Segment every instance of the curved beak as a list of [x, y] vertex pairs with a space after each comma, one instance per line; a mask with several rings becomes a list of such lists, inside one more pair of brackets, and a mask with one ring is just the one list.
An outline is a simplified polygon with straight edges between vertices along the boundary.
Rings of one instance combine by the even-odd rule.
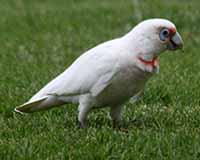
[[183, 41], [179, 33], [177, 31], [176, 34], [173, 36], [171, 38], [167, 46], [167, 49], [172, 50], [182, 49], [183, 47]]

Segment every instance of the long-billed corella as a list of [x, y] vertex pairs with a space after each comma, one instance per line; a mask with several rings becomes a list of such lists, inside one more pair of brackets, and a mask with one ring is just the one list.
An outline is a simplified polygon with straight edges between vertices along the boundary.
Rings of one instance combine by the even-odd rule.
[[90, 110], [94, 108], [110, 107], [110, 115], [114, 123], [118, 125], [121, 120], [121, 114], [123, 103], [130, 99], [132, 97], [139, 94], [144, 88], [145, 84], [150, 77], [159, 70], [158, 56], [163, 52], [167, 50], [173, 51], [177, 49], [181, 49], [183, 46], [183, 41], [174, 24], [168, 20], [164, 19], [150, 19], [142, 22], [137, 25], [128, 33], [122, 37], [102, 43], [87, 51], [75, 60], [75, 62], [59, 75], [45, 86], [28, 101], [15, 109], [16, 112], [21, 112], [29, 113], [43, 110], [69, 103], [73, 103], [78, 104], [78, 117], [81, 127], [85, 127], [86, 123], [86, 118]]

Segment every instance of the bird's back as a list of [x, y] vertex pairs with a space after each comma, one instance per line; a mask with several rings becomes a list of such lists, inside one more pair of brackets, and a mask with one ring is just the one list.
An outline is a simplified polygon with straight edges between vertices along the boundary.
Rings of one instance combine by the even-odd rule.
[[[116, 49], [120, 47], [120, 46], [116, 44], [119, 44], [120, 39], [116, 39], [104, 43], [99, 45], [83, 54], [70, 66], [62, 73], [54, 79], [51, 81], [45, 86], [28, 101], [34, 101], [46, 95], [67, 96], [74, 96], [84, 94], [90, 92], [92, 89], [95, 90], [93, 87], [99, 79], [103, 79], [103, 81], [108, 81], [112, 76], [114, 70], [113, 69], [115, 65], [116, 61], [117, 62], [115, 54], [117, 54], [118, 50]], [[116, 50], [116, 52], [112, 51]], [[105, 83], [107, 82], [102, 82]]]

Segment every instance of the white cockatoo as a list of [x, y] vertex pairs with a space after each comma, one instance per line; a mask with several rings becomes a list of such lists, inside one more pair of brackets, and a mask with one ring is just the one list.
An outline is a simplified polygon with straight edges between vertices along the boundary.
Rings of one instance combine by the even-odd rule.
[[86, 122], [86, 118], [90, 110], [94, 108], [99, 108], [109, 106], [110, 108], [110, 115], [114, 123], [118, 125], [121, 119], [122, 104], [133, 96], [137, 96], [144, 88], [146, 82], [153, 74], [158, 72], [159, 70], [158, 56], [163, 52], [167, 50], [172, 50], [181, 49], [183, 46], [183, 41], [174, 24], [168, 20], [164, 19], [150, 19], [142, 22], [135, 26], [129, 33], [124, 36], [101, 44], [87, 51], [75, 60], [76, 61], [62, 73], [46, 85], [27, 102], [15, 109], [16, 112], [21, 112], [29, 113], [44, 110], [64, 104], [71, 103], [78, 104], [78, 120], [82, 128], [85, 127]]

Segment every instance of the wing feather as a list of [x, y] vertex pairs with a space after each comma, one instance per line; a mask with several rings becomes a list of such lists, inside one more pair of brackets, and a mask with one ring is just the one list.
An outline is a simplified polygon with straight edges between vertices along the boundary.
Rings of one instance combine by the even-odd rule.
[[117, 57], [113, 52], [115, 48], [114, 47], [117, 40], [113, 40], [106, 43], [96, 47], [90, 50], [82, 55], [64, 72], [50, 82], [44, 87], [35, 95], [32, 97], [30, 101], [34, 100], [46, 95], [68, 96], [73, 95], [79, 95], [91, 92], [94, 96], [98, 94], [108, 85], [110, 81], [117, 71]]

